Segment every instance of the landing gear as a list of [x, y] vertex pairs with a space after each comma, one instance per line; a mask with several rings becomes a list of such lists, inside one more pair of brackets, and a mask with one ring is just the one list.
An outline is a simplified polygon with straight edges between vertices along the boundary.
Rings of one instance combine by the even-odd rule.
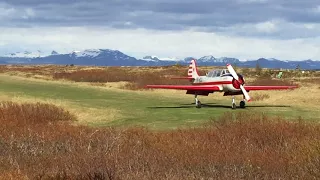
[[[232, 109], [236, 109], [235, 97], [233, 95], [232, 100]], [[245, 100], [241, 100], [243, 101], [240, 101], [240, 108], [245, 108]]]
[[235, 98], [236, 97], [232, 96], [232, 109], [236, 109]]
[[201, 102], [199, 100], [196, 104], [196, 108], [201, 108]]
[[197, 95], [195, 95], [195, 100], [196, 108], [201, 108], [201, 102], [197, 99]]
[[240, 108], [245, 108], [245, 101], [243, 100], [244, 101], [240, 101]]
[[244, 100], [240, 101], [240, 108], [245, 108], [245, 96], [243, 94], [243, 99]]

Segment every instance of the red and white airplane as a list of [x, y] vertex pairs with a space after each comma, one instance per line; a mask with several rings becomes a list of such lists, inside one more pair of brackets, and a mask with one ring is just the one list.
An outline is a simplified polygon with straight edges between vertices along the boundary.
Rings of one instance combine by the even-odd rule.
[[188, 79], [191, 81], [191, 85], [147, 85], [146, 88], [167, 89], [187, 90], [186, 94], [195, 94], [195, 103], [197, 108], [201, 108], [201, 102], [197, 98], [198, 95], [208, 96], [209, 93], [220, 92], [224, 92], [224, 96], [232, 96], [232, 109], [236, 109], [236, 105], [234, 95], [243, 95], [243, 99], [240, 103], [240, 108], [245, 108], [245, 101], [249, 102], [251, 99], [248, 93], [249, 91], [260, 90], [284, 90], [297, 88], [297, 86], [244, 86], [245, 82], [244, 78], [241, 74], [237, 74], [231, 65], [227, 63], [227, 69], [216, 69], [208, 72], [206, 76], [200, 76], [197, 69], [196, 60], [191, 60], [188, 71], [188, 77], [182, 77], [177, 79]]

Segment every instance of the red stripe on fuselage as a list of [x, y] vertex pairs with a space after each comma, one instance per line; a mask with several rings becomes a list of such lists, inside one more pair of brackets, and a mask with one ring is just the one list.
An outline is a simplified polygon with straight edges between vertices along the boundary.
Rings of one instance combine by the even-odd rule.
[[221, 85], [228, 84], [232, 84], [232, 81], [217, 81], [213, 82], [207, 82], [193, 83], [195, 85]]

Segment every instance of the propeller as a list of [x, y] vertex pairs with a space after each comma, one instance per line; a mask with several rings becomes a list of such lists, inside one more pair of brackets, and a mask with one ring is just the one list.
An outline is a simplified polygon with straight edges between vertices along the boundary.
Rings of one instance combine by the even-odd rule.
[[[227, 68], [233, 77], [233, 78], [239, 82], [239, 78], [237, 74], [231, 65], [232, 64], [227, 64]], [[247, 101], [248, 102], [251, 100], [249, 95], [247, 91], [245, 89], [241, 83], [240, 84], [240, 88], [242, 91], [245, 97], [245, 98]]]

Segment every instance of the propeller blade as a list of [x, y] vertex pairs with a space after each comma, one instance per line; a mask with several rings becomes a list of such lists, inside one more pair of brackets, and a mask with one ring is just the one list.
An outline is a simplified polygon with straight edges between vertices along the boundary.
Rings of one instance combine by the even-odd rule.
[[227, 68], [231, 75], [238, 81], [239, 81], [239, 78], [237, 74], [231, 65], [232, 64], [227, 64]]
[[243, 86], [244, 85], [240, 85], [240, 89], [241, 89], [244, 95], [246, 100], [248, 101], [246, 102], [250, 102], [251, 98], [250, 100], [250, 97], [248, 93]]
[[[230, 73], [233, 77], [235, 79], [238, 81], [239, 81], [239, 78], [237, 74], [231, 65], [232, 64], [227, 64], [227, 67]], [[245, 98], [247, 101], [248, 102], [250, 101], [250, 97], [248, 93], [245, 89], [242, 84], [240, 84], [240, 88], [242, 91], [245, 97]]]

